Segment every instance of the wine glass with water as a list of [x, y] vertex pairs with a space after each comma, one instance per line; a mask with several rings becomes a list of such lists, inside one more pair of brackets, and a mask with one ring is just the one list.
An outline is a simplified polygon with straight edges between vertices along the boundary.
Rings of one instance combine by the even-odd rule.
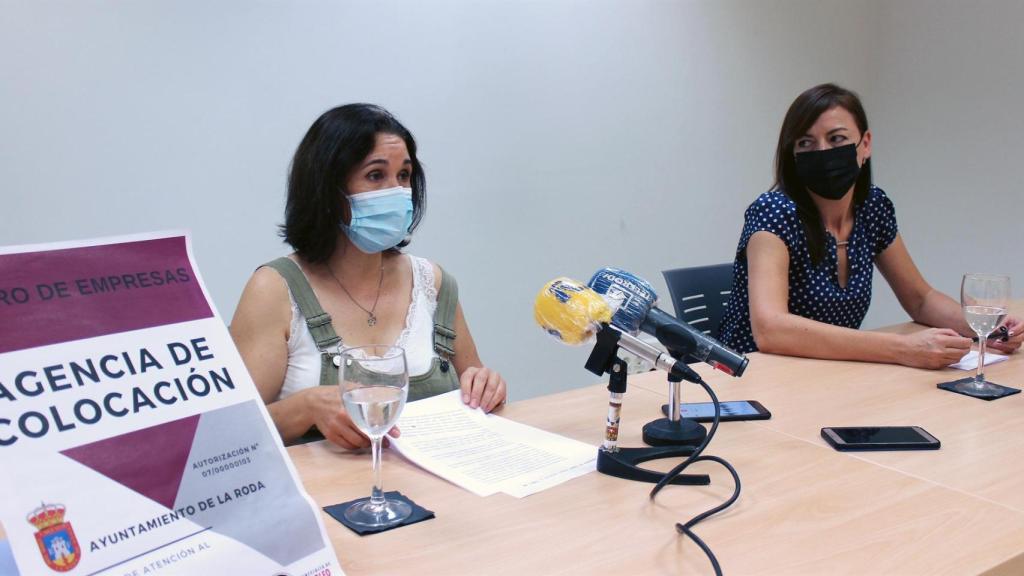
[[987, 338], [1006, 318], [1010, 295], [1010, 279], [1008, 275], [993, 274], [967, 273], [963, 277], [961, 288], [961, 303], [967, 323], [978, 334], [979, 346], [977, 371], [974, 378], [963, 381], [957, 387], [974, 394], [996, 396], [1001, 393], [1001, 388], [985, 380], [984, 373], [984, 358]]
[[377, 345], [346, 349], [340, 356], [339, 386], [344, 406], [353, 423], [368, 436], [371, 442], [374, 481], [371, 496], [352, 503], [344, 512], [346, 519], [360, 526], [374, 528], [388, 527], [400, 523], [411, 514], [411, 507], [406, 502], [384, 499], [381, 476], [381, 444], [383, 436], [392, 428], [399, 418], [407, 398], [409, 379], [404, 349], [398, 347]]

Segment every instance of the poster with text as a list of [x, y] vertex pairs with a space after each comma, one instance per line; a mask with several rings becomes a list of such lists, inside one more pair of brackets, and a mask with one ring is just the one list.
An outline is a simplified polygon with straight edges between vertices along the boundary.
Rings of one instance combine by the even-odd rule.
[[0, 491], [0, 517], [20, 574], [118, 575], [222, 574], [324, 576], [342, 573], [317, 509], [304, 490], [221, 318], [212, 304], [193, 259], [188, 234], [174, 232], [59, 244], [0, 248]]

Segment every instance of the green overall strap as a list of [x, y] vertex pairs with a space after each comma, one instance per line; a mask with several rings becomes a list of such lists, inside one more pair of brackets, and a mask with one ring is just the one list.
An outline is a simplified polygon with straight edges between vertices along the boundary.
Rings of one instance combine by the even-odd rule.
[[437, 300], [437, 305], [434, 316], [434, 349], [443, 362], [448, 363], [453, 361], [455, 354], [454, 342], [456, 337], [455, 326], [455, 319], [458, 301], [458, 287], [454, 277], [446, 273], [440, 268], [442, 277], [442, 281]]
[[336, 357], [339, 353], [342, 341], [333, 328], [331, 316], [323, 310], [305, 275], [294, 261], [286, 257], [281, 257], [264, 265], [274, 269], [286, 280], [293, 299], [304, 317], [311, 335], [321, 355], [320, 385], [334, 385], [338, 383]]

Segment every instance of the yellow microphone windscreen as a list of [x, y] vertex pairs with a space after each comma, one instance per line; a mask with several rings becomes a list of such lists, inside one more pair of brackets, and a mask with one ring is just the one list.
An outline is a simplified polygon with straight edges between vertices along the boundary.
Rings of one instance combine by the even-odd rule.
[[587, 342], [600, 328], [600, 324], [611, 322], [612, 310], [601, 296], [585, 284], [569, 278], [561, 277], [547, 283], [537, 295], [534, 307], [535, 321], [548, 333], [566, 344], [577, 345]]

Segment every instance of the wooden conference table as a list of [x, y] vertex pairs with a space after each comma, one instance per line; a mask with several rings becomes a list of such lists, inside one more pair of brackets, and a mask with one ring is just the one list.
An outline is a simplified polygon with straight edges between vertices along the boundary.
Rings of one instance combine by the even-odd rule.
[[[1024, 574], [1024, 393], [990, 402], [938, 390], [934, 385], [969, 374], [953, 369], [934, 371], [864, 363], [822, 361], [753, 354], [745, 376], [736, 380], [702, 365], [698, 368], [722, 400], [758, 399], [774, 414], [771, 420], [723, 423], [706, 453], [726, 458], [738, 470], [744, 488], [738, 502], [694, 528], [717, 555], [725, 574]], [[521, 500], [501, 494], [482, 499], [422, 470], [386, 450], [384, 465], [385, 490], [399, 490], [436, 514], [436, 519], [361, 538], [325, 514], [324, 522], [346, 574], [712, 574], [708, 559], [691, 540], [675, 532], [674, 525], [727, 499], [733, 489], [730, 475], [715, 463], [699, 463], [690, 470], [711, 474], [712, 486], [669, 486], [652, 502], [647, 498], [651, 485], [592, 473]], [[513, 403], [500, 410], [502, 416], [596, 445], [602, 441], [607, 402], [605, 385], [594, 386]], [[288, 449], [309, 492], [320, 507], [360, 497], [369, 492], [371, 476], [369, 456], [340, 453], [321, 442]], [[943, 441], [939, 451], [839, 454], [820, 438], [820, 427], [848, 425], [919, 425]], [[631, 377], [623, 408], [621, 446], [641, 446], [640, 426], [658, 416], [668, 394], [663, 375], [653, 372]], [[1024, 386], [1024, 353], [985, 370], [991, 380], [1018, 388]], [[689, 384], [683, 391], [683, 401], [703, 401], [705, 392]], [[668, 469], [679, 460], [647, 464], [650, 468]], [[908, 331], [916, 328], [908, 323], [888, 330]]]
[[[771, 420], [722, 423], [707, 452], [731, 461], [742, 479], [742, 495], [731, 508], [694, 528], [715, 552], [726, 574], [923, 574], [1024, 575], [1024, 393], [989, 402], [935, 389], [935, 384], [968, 374], [954, 369], [934, 371], [864, 363], [821, 361], [753, 353], [747, 373], [738, 380], [695, 364], [722, 400], [758, 399], [774, 413]], [[730, 476], [715, 463], [699, 463], [690, 470], [711, 474], [711, 486], [669, 486], [650, 502], [650, 485], [592, 473], [520, 500], [500, 493], [483, 499], [417, 468], [390, 451], [384, 451], [385, 490], [399, 490], [438, 515], [432, 520], [361, 538], [324, 513], [324, 523], [346, 573], [353, 576], [403, 574], [712, 574], [708, 559], [690, 539], [676, 533], [674, 525], [727, 499], [733, 489]], [[513, 403], [499, 410], [502, 416], [596, 445], [602, 441], [607, 402], [604, 384]], [[371, 484], [369, 455], [343, 453], [321, 442], [288, 448], [307, 490], [320, 507], [365, 496]], [[866, 453], [837, 453], [820, 438], [820, 427], [847, 425], [920, 425], [943, 441], [939, 451]], [[640, 426], [659, 416], [668, 389], [660, 372], [632, 376], [623, 407], [621, 446], [641, 446]], [[1024, 388], [1024, 352], [985, 370], [992, 381]], [[705, 392], [688, 384], [683, 391], [684, 401], [703, 401]], [[675, 460], [647, 463], [650, 468], [669, 469]], [[907, 323], [888, 330], [908, 331], [916, 328]]]

